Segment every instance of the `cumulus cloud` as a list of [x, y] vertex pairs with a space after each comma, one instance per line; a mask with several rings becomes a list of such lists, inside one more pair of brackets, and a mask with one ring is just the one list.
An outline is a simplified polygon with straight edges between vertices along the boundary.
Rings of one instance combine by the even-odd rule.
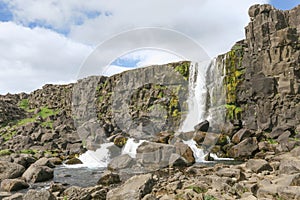
[[46, 83], [55, 82], [68, 82], [75, 80], [80, 66], [83, 61], [92, 50], [92, 48], [82, 44], [73, 41], [53, 31], [40, 28], [31, 29], [17, 25], [12, 22], [7, 22], [3, 23], [0, 23], [0, 76], [0, 93], [12, 92], [19, 92], [23, 91], [28, 92], [41, 86]]

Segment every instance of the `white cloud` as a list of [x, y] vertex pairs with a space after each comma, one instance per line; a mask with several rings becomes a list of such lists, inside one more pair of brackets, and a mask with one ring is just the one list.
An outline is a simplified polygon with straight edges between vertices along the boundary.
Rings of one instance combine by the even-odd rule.
[[4, 23], [0, 23], [0, 76], [0, 93], [15, 92], [19, 92], [24, 91], [28, 92], [41, 86], [46, 83], [53, 82], [65, 82], [75, 80], [81, 63], [92, 50], [91, 48], [82, 44], [74, 42], [67, 38], [52, 31], [39, 28], [31, 29], [23, 27], [11, 22]]
[[153, 0], [150, 2], [145, 0], [133, 1], [114, 0], [106, 3], [106, 8], [112, 11], [112, 16], [104, 18], [100, 17], [93, 19], [87, 20], [81, 26], [71, 25], [70, 37], [75, 40], [90, 44], [97, 44], [119, 32], [138, 27], [162, 27], [176, 30], [185, 34], [195, 40], [206, 49], [209, 55], [212, 56], [225, 52], [232, 46], [235, 41], [244, 38], [244, 28], [249, 20], [248, 15], [248, 9], [252, 4], [259, 3], [267, 3], [267, 0], [212, 0], [194, 0], [188, 1], [179, 0], [175, 2], [172, 0]]

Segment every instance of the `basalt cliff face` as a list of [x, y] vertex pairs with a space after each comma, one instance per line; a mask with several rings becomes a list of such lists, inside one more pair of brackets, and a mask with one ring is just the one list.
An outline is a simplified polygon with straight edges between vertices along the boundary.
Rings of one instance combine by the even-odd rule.
[[246, 39], [236, 43], [230, 52], [219, 57], [220, 60], [225, 59], [226, 65], [226, 74], [225, 83], [227, 91], [227, 95], [226, 102], [229, 108], [228, 119], [234, 121], [235, 124], [254, 130], [271, 131], [277, 127], [286, 127], [283, 129], [288, 129], [299, 132], [300, 112], [300, 106], [299, 102], [300, 92], [300, 27], [299, 18], [300, 10], [299, 6], [289, 11], [283, 11], [274, 9], [271, 5], [254, 5], [249, 10], [249, 14], [251, 21], [245, 29], [246, 35]]

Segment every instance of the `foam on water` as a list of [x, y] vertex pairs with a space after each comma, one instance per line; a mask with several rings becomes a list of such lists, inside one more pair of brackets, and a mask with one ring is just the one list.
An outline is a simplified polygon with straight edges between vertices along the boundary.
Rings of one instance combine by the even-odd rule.
[[146, 140], [135, 141], [135, 139], [131, 138], [130, 137], [127, 141], [125, 146], [123, 147], [122, 154], [127, 154], [133, 158], [137, 157], [136, 156], [137, 151], [136, 153], [136, 151], [139, 145], [140, 145]]
[[66, 167], [71, 168], [79, 168], [83, 167], [94, 168], [103, 168], [107, 167], [108, 164], [111, 159], [110, 157], [110, 153], [108, 147], [110, 147], [114, 145], [114, 143], [103, 143], [100, 148], [95, 151], [88, 150], [88, 151], [81, 155], [80, 155], [78, 159], [84, 164], [70, 165], [65, 165]]

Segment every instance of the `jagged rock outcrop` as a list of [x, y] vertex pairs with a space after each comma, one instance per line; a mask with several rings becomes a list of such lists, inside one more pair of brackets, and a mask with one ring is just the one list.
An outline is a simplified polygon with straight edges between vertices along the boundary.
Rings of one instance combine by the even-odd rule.
[[249, 14], [251, 21], [246, 28], [246, 39], [237, 43], [230, 52], [225, 55], [227, 75], [226, 79], [227, 93], [227, 104], [232, 106], [231, 110], [228, 117], [232, 119], [240, 119], [244, 127], [255, 130], [271, 131], [275, 127], [290, 124], [295, 131], [300, 121], [300, 106], [299, 102], [300, 86], [300, 44], [299, 40], [300, 32], [300, 23], [295, 20], [300, 8], [299, 6], [289, 11], [284, 11], [278, 10], [270, 5], [254, 5], [249, 10]]

